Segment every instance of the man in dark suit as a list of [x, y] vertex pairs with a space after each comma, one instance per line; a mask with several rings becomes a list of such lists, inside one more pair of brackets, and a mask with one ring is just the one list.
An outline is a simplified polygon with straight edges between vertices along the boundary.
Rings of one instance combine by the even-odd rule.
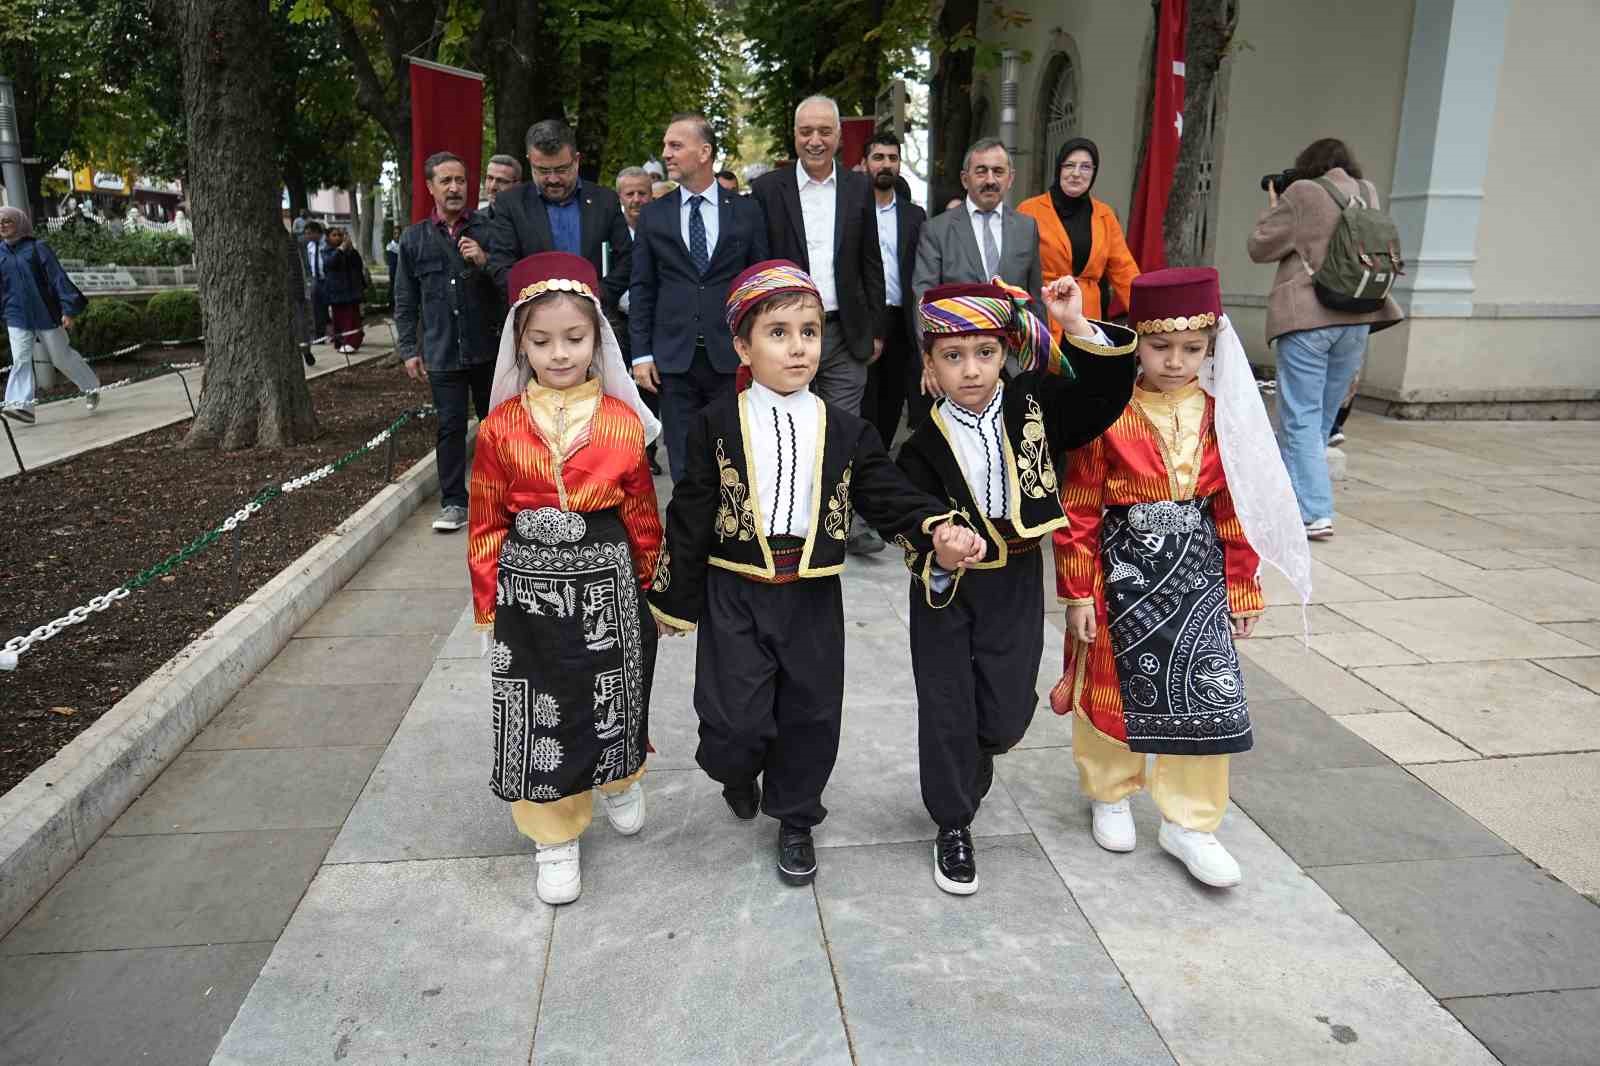
[[747, 267], [770, 257], [761, 208], [749, 198], [735, 196], [720, 188], [714, 177], [715, 133], [703, 114], [675, 114], [664, 136], [662, 159], [678, 189], [643, 206], [634, 231], [628, 313], [634, 378], [641, 389], [659, 393], [664, 436], [673, 480], [683, 477], [685, 442], [691, 417], [723, 392], [732, 390], [739, 361], [725, 320], [725, 303], [732, 281]]
[[916, 344], [918, 303], [913, 296], [916, 251], [926, 212], [910, 199], [909, 190], [900, 178], [901, 141], [892, 131], [875, 133], [866, 146], [865, 168], [874, 191], [878, 240], [884, 270], [887, 329], [882, 354], [870, 367], [861, 414], [876, 426], [886, 447], [891, 446], [904, 408], [909, 400], [911, 429], [919, 423], [932, 401], [921, 392], [920, 351]]
[[529, 128], [526, 139], [531, 181], [504, 189], [495, 196], [493, 218], [487, 233], [490, 272], [503, 290], [510, 268], [520, 259], [540, 252], [565, 251], [588, 259], [602, 280], [602, 304], [613, 309], [628, 287], [630, 242], [616, 193], [601, 185], [581, 181], [578, 170], [580, 160], [572, 130], [559, 120], [542, 120]]
[[838, 167], [835, 158], [841, 138], [837, 103], [826, 97], [810, 97], [797, 108], [795, 124], [796, 165], [764, 173], [751, 184], [751, 192], [765, 213], [769, 246], [774, 257], [792, 260], [807, 270], [817, 284], [824, 302], [825, 322], [822, 358], [811, 389], [827, 401], [859, 415], [869, 364], [880, 354], [886, 331], [883, 264], [876, 234], [875, 206], [870, 184], [864, 175]]

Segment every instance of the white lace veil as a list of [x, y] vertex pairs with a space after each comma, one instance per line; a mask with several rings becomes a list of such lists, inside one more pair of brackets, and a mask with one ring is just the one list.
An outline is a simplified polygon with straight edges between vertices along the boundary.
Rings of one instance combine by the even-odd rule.
[[1214, 424], [1227, 483], [1244, 535], [1261, 559], [1281, 571], [1297, 592], [1304, 609], [1312, 593], [1310, 552], [1296, 499], [1247, 356], [1229, 319], [1224, 314], [1219, 320], [1213, 358], [1206, 360], [1199, 373], [1200, 384], [1214, 399]]
[[[600, 379], [603, 392], [628, 404], [642, 422], [646, 444], [655, 441], [662, 431], [660, 422], [644, 403], [633, 378], [623, 360], [615, 333], [598, 300], [591, 294], [574, 291], [572, 295], [587, 295], [596, 308], [600, 332], [599, 345], [590, 372]], [[527, 300], [520, 300], [508, 310], [503, 326], [493, 380], [490, 402], [491, 411], [506, 400], [520, 395], [532, 377], [532, 371], [526, 360], [517, 357], [516, 311]]]

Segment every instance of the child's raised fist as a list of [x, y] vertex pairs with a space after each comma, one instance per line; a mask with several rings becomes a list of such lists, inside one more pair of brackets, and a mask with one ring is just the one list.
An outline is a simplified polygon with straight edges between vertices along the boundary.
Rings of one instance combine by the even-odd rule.
[[1070, 335], [1082, 337], [1093, 337], [1095, 332], [1083, 315], [1083, 293], [1075, 278], [1069, 275], [1063, 275], [1044, 287], [1041, 292], [1051, 318]]

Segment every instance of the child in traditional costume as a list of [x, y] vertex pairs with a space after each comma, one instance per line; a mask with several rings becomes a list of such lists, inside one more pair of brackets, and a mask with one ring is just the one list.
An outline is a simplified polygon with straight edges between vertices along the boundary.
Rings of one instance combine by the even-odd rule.
[[723, 796], [737, 818], [753, 819], [759, 810], [779, 821], [778, 868], [782, 880], [798, 885], [812, 881], [817, 866], [811, 831], [827, 815], [821, 799], [838, 751], [843, 693], [844, 624], [840, 581], [854, 511], [917, 554], [925, 574], [936, 564], [947, 572], [981, 558], [981, 540], [970, 530], [954, 525], [941, 501], [914, 489], [894, 465], [871, 424], [809, 392], [821, 356], [822, 302], [812, 279], [793, 263], [776, 260], [757, 264], [736, 278], [727, 301], [727, 319], [737, 352], [753, 378], [751, 387], [710, 404], [688, 429], [685, 477], [677, 482], [667, 513], [667, 540], [648, 600], [663, 631], [699, 628], [694, 701], [700, 721], [697, 763], [723, 787]]
[[[1064, 277], [1044, 291], [1051, 314], [1065, 330], [1061, 347], [1027, 306], [1028, 294], [999, 283], [942, 285], [926, 291], [921, 302], [925, 377], [944, 397], [901, 449], [899, 463], [915, 486], [943, 500], [969, 520], [986, 542], [986, 560], [949, 579], [914, 571], [910, 600], [910, 636], [918, 705], [918, 750], [923, 803], [938, 828], [933, 857], [933, 880], [946, 892], [965, 896], [977, 890], [976, 860], [969, 827], [993, 781], [994, 757], [1011, 749], [1026, 733], [1038, 701], [1036, 687], [1043, 646], [1043, 570], [1039, 541], [1066, 524], [1052, 455], [1090, 441], [1118, 418], [1128, 401], [1136, 371], [1133, 331], [1106, 323], [1097, 327], [1082, 316], [1082, 295], [1073, 278]], [[1013, 355], [1024, 372], [1002, 383], [1000, 370]], [[926, 564], [913, 552], [906, 561], [915, 568]]]
[[492, 791], [512, 804], [513, 823], [537, 844], [537, 895], [548, 904], [569, 903], [580, 895], [579, 838], [592, 818], [591, 790], [598, 790], [609, 822], [625, 836], [639, 832], [644, 822], [643, 768], [648, 748], [648, 708], [657, 634], [643, 597], [654, 575], [663, 533], [644, 445], [659, 433], [660, 426], [641, 400], [601, 306], [595, 269], [583, 257], [546, 252], [520, 260], [508, 274], [509, 313], [502, 334], [488, 416], [480, 425], [471, 479], [469, 563], [478, 629], [492, 632], [492, 716], [494, 743]]
[[1265, 603], [1257, 576], [1261, 559], [1271, 561], [1308, 601], [1311, 565], [1295, 499], [1243, 349], [1222, 311], [1215, 269], [1162, 269], [1133, 281], [1129, 317], [1138, 332], [1141, 375], [1127, 410], [1102, 436], [1069, 456], [1063, 496], [1069, 523], [1055, 534], [1059, 592], [1068, 605], [1065, 674], [1052, 693], [1053, 709], [1073, 716], [1073, 752], [1081, 787], [1091, 800], [1093, 837], [1106, 850], [1125, 853], [1136, 845], [1128, 797], [1146, 785], [1146, 754], [1157, 755], [1149, 786], [1162, 817], [1158, 843], [1207, 886], [1231, 887], [1241, 880], [1238, 864], [1214, 835], [1228, 803], [1229, 754], [1250, 750], [1253, 737], [1234, 639], [1248, 637]]

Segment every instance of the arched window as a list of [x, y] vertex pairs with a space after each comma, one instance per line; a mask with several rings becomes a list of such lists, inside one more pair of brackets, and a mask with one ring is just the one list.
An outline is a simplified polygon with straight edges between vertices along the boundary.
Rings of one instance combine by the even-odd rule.
[[1063, 143], [1080, 132], [1078, 108], [1078, 74], [1076, 64], [1067, 52], [1057, 52], [1050, 59], [1041, 80], [1035, 143], [1038, 147], [1038, 176], [1041, 189], [1047, 188], [1057, 180], [1054, 168], [1056, 155]]

